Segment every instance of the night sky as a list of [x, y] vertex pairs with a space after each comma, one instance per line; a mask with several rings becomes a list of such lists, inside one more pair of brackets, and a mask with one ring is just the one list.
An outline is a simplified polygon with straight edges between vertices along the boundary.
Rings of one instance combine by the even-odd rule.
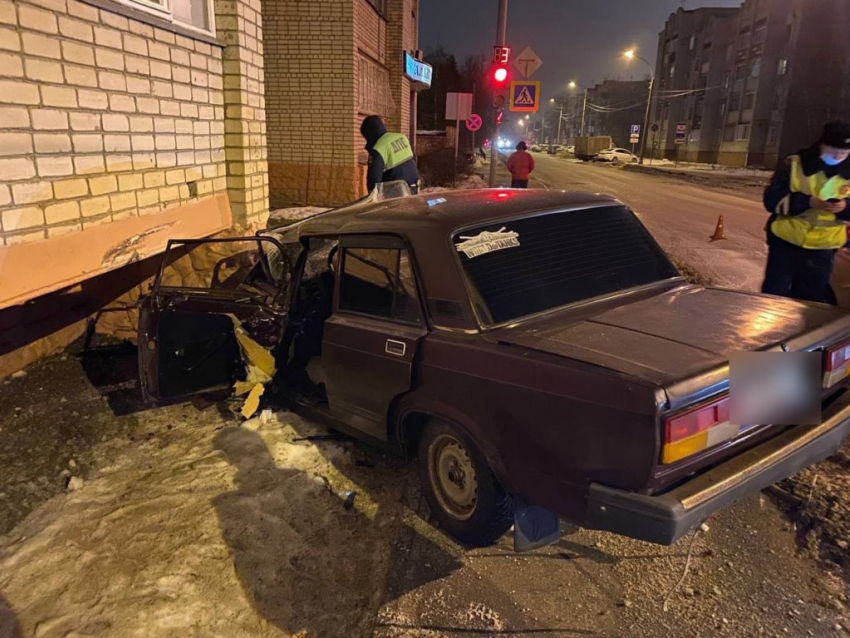
[[[609, 77], [616, 79], [642, 79], [648, 75], [648, 66], [637, 60], [628, 63], [620, 54], [626, 49], [636, 45], [639, 54], [655, 65], [658, 35], [670, 14], [679, 8], [694, 9], [702, 6], [739, 7], [742, 0], [572, 0], [509, 0], [507, 42], [514, 56], [530, 45], [544, 63], [531, 80], [541, 80], [544, 98], [566, 89], [567, 82], [574, 78], [581, 86], [592, 85]], [[460, 64], [466, 55], [484, 53], [488, 59], [495, 40], [498, 0], [420, 0], [420, 48], [427, 49], [441, 44], [448, 52], [454, 53]], [[520, 79], [518, 73], [512, 68], [513, 78]]]

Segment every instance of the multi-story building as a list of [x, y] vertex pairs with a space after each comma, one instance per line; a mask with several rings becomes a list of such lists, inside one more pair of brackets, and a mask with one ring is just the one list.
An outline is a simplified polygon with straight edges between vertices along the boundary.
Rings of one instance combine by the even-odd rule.
[[418, 47], [418, 0], [263, 0], [263, 20], [265, 29], [266, 97], [268, 124], [270, 195], [273, 206], [295, 203], [337, 204], [354, 199], [363, 193], [367, 158], [359, 130], [363, 117], [372, 114], [384, 116], [389, 129], [406, 133], [411, 140], [415, 139], [415, 90], [427, 87], [405, 68], [405, 61]]
[[[203, 237], [226, 231], [242, 233], [265, 223], [269, 208], [268, 140], [271, 144], [276, 188], [284, 193], [279, 199], [294, 202], [346, 201], [363, 194], [359, 121], [365, 114], [384, 114], [391, 129], [409, 131], [414, 85], [423, 71], [403, 55], [417, 49], [417, 0], [175, 0], [0, 0], [0, 378], [82, 334], [86, 319], [117, 299], [133, 301], [149, 280], [169, 237]], [[123, 336], [131, 335], [134, 318], [124, 313]], [[273, 133], [266, 126], [267, 104], [271, 106]]]
[[611, 136], [615, 147], [630, 148], [630, 128], [635, 124], [643, 126], [648, 95], [648, 81], [633, 81], [605, 80], [605, 81], [587, 89], [587, 103], [585, 108], [583, 95], [581, 101], [577, 100], [575, 104], [585, 111], [585, 134], [592, 136]]
[[[830, 119], [850, 118], [850, 46], [847, 42], [844, 25], [850, 23], [850, 4], [843, 0], [823, 0], [815, 3], [802, 0], [746, 0], [740, 9], [702, 9], [672, 13], [659, 38], [656, 78], [658, 91], [653, 110], [653, 120], [658, 126], [658, 153], [671, 158], [729, 165], [775, 167], [778, 160], [815, 140], [823, 124]], [[676, 145], [676, 126], [685, 128], [685, 143]]]

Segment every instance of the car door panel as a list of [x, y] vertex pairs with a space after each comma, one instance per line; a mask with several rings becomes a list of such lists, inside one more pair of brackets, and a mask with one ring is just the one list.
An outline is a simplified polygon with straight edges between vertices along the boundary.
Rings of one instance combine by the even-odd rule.
[[323, 358], [325, 367], [327, 396], [332, 414], [341, 421], [380, 440], [387, 440], [386, 413], [394, 398], [410, 389], [413, 383], [413, 367], [418, 345], [426, 333], [423, 327], [401, 325], [369, 318], [335, 314], [325, 322], [323, 342]]
[[[267, 238], [169, 241], [161, 269], [150, 295], [141, 302], [139, 326], [139, 362], [142, 394], [146, 400], [173, 400], [199, 393], [230, 387], [237, 381], [245, 379], [246, 369], [235, 334], [237, 325], [263, 347], [272, 349], [279, 343], [287, 321], [285, 282], [270, 282], [260, 246], [265, 245], [281, 247], [275, 240]], [[205, 264], [212, 269], [211, 279], [187, 268], [187, 264], [177, 263], [189, 256], [188, 245], [209, 257]], [[197, 287], [165, 285], [174, 281], [164, 275], [167, 266], [177, 264], [183, 271], [180, 282], [188, 281]], [[257, 246], [261, 258], [246, 261], [244, 253], [227, 254], [238, 249], [237, 242]], [[188, 262], [199, 270], [204, 260], [197, 258]]]

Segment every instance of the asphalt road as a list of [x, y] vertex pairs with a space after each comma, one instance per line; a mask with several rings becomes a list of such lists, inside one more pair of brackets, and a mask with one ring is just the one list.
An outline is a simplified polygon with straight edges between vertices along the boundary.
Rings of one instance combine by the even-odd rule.
[[[709, 278], [717, 286], [756, 290], [760, 287], [767, 253], [764, 230], [766, 214], [758, 197], [724, 190], [692, 185], [680, 180], [628, 171], [608, 166], [555, 158], [536, 153], [536, 168], [530, 185], [534, 187], [608, 193], [619, 198], [634, 210], [666, 251]], [[713, 242], [709, 238], [714, 232], [720, 214], [724, 217], [726, 240]]]

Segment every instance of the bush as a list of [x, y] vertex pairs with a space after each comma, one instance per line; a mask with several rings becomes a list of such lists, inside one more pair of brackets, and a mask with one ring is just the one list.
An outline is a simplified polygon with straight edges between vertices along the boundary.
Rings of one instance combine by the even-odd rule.
[[[442, 186], [451, 186], [454, 180], [454, 148], [445, 148], [418, 158], [418, 167], [420, 175], [425, 187]], [[457, 167], [458, 175], [469, 175], [472, 171], [474, 156], [470, 153], [465, 153], [461, 151], [458, 156]]]

